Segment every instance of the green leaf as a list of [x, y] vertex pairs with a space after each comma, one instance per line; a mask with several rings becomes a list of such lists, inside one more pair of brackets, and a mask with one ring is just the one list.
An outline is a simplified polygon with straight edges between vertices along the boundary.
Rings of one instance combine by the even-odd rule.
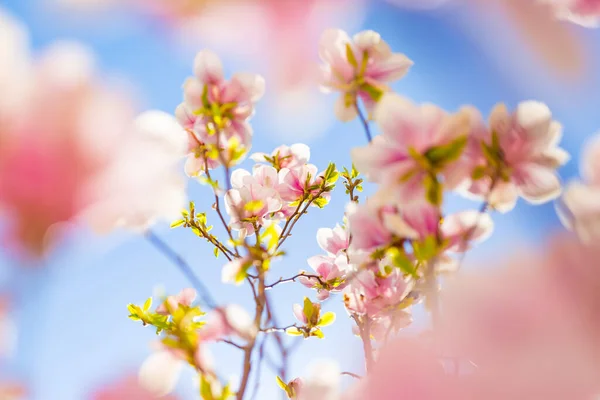
[[215, 258], [218, 258], [219, 254], [219, 250], [216, 246], [213, 251]]
[[328, 200], [327, 199], [322, 197], [318, 197], [312, 202], [320, 208], [322, 209], [323, 208], [328, 204]]
[[310, 321], [312, 317], [315, 310], [313, 304], [308, 297], [304, 297], [303, 309], [303, 313], [308, 321]]
[[477, 180], [481, 179], [486, 175], [487, 169], [485, 166], [478, 166], [474, 168], [472, 172], [471, 177], [473, 180]]
[[276, 376], [276, 380], [279, 387], [283, 390], [287, 392], [287, 389], [288, 385], [278, 376]]
[[323, 339], [324, 337], [324, 336], [323, 332], [319, 329], [316, 329], [311, 332], [311, 336], [318, 337], [316, 338]]
[[325, 312], [321, 317], [317, 325], [321, 327], [327, 326], [332, 324], [335, 320], [336, 316], [334, 312]]
[[437, 253], [437, 241], [434, 235], [428, 235], [423, 241], [417, 242], [413, 242], [413, 249], [416, 256], [418, 260], [423, 261], [428, 261], [434, 257]]
[[175, 221], [172, 223], [171, 222], [170, 228], [176, 228], [185, 224], [185, 219], [182, 219]]
[[350, 43], [346, 43], [346, 56], [348, 61], [354, 68], [358, 68], [358, 63], [355, 56], [351, 46]]
[[442, 186], [435, 176], [427, 175], [424, 180], [424, 183], [426, 191], [426, 197], [429, 202], [433, 205], [438, 207], [442, 205], [443, 199], [443, 190]]
[[457, 160], [461, 155], [467, 143], [468, 137], [466, 134], [457, 138], [451, 142], [447, 144], [430, 148], [425, 154], [428, 160], [433, 164], [437, 166], [443, 166], [447, 164]]
[[146, 312], [151, 308], [152, 304], [152, 297], [149, 297], [145, 302], [143, 306], [143, 310]]
[[492, 166], [498, 166], [500, 162], [498, 154], [484, 142], [482, 140], [481, 145], [482, 152], [488, 163]]
[[287, 335], [294, 336], [302, 336], [304, 335], [303, 331], [302, 331], [296, 327], [288, 327], [285, 332]]
[[214, 396], [213, 395], [211, 386], [209, 381], [203, 376], [201, 376], [200, 389], [200, 395], [202, 400], [214, 400]]
[[399, 268], [404, 274], [409, 275], [413, 277], [417, 277], [416, 268], [412, 260], [410, 260], [406, 254], [402, 251], [396, 248], [391, 248], [393, 249], [388, 250], [387, 255], [390, 256], [393, 263], [395, 267]]
[[367, 83], [366, 83], [362, 85], [361, 84], [361, 89], [367, 93], [375, 102], [379, 101], [383, 95], [384, 91], [383, 90], [372, 85]]
[[356, 168], [354, 164], [352, 164], [351, 177], [351, 178], [355, 178], [359, 176], [359, 172]]

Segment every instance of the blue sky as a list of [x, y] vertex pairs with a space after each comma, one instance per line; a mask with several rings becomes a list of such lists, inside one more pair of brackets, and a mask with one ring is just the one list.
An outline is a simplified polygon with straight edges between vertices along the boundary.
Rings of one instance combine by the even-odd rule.
[[[153, 333], [126, 318], [126, 303], [143, 302], [159, 285], [171, 294], [188, 285], [185, 279], [173, 265], [140, 237], [122, 231], [101, 239], [81, 230], [53, 255], [44, 268], [22, 270], [8, 257], [0, 258], [0, 292], [8, 292], [13, 296], [17, 321], [22, 333], [16, 355], [0, 372], [25, 380], [31, 387], [33, 400], [79, 400], [96, 387], [136, 368], [150, 352]], [[473, 19], [466, 8], [447, 8], [428, 13], [402, 10], [376, 1], [369, 6], [363, 27], [379, 31], [395, 50], [407, 54], [416, 64], [407, 76], [393, 88], [416, 101], [434, 102], [451, 111], [466, 103], [476, 105], [485, 114], [499, 100], [515, 106], [520, 100], [537, 99], [547, 102], [565, 129], [563, 144], [574, 159], [560, 171], [565, 180], [577, 174], [578, 155], [585, 138], [600, 128], [600, 113], [596, 112], [600, 99], [597, 77], [589, 77], [584, 84], [572, 85], [561, 84], [549, 74], [539, 70], [537, 62], [525, 52], [508, 26], [496, 31], [501, 21], [490, 15]], [[58, 38], [78, 39], [89, 45], [97, 54], [101, 70], [108, 75], [117, 75], [133, 86], [144, 107], [172, 111], [181, 100], [181, 83], [190, 74], [194, 51], [176, 46], [162, 25], [130, 14], [109, 15], [92, 25], [56, 17], [38, 0], [3, 1], [6, 7], [30, 27], [33, 48], [39, 49]], [[561, 229], [551, 204], [535, 207], [520, 202], [516, 210], [507, 215], [495, 216], [496, 228], [494, 236], [470, 255], [471, 267], [477, 267], [477, 261], [507, 252], [506, 247], [537, 244], [552, 231]], [[350, 323], [337, 298], [325, 306], [339, 314], [336, 323], [324, 332], [330, 339], [306, 341], [293, 358], [292, 376], [301, 374], [311, 359], [332, 357], [338, 360], [345, 370], [361, 371], [361, 351], [359, 341], [350, 334]], [[165, 225], [155, 230], [187, 259], [220, 302], [246, 303], [250, 297], [248, 289], [222, 285], [220, 280], [221, 259], [215, 260], [208, 245], [186, 230], [170, 231]], [[287, 242], [288, 257], [273, 266], [273, 279], [290, 275], [306, 267], [306, 257], [321, 253], [314, 238], [318, 227], [332, 227], [341, 220], [346, 197], [340, 189], [325, 210], [314, 210], [301, 221], [295, 234]], [[326, 133], [312, 136], [307, 142], [312, 148], [311, 161], [323, 169], [329, 161], [349, 166], [349, 149], [366, 143], [359, 122], [343, 124], [332, 119]], [[258, 107], [254, 124], [254, 151], [268, 151], [284, 142], [291, 144], [296, 141], [281, 123], [276, 126], [269, 121], [269, 103], [264, 101]], [[291, 305], [312, 293], [298, 285], [288, 285], [272, 292], [280, 322], [292, 322]], [[217, 346], [214, 350], [222, 376], [239, 374], [238, 353]], [[598, 34], [592, 31], [579, 31], [591, 58], [590, 70], [598, 70]], [[198, 206], [208, 208], [211, 200], [207, 188], [190, 181], [190, 196]], [[263, 389], [258, 398], [274, 398], [278, 393], [271, 371], [263, 368]], [[183, 399], [195, 399], [189, 375], [185, 375], [177, 389]], [[248, 69], [243, 60], [226, 59], [228, 71]], [[462, 200], [452, 200], [451, 208], [479, 207]], [[334, 96], [329, 95], [324, 106], [332, 107]], [[515, 74], [526, 79], [514, 79]]]

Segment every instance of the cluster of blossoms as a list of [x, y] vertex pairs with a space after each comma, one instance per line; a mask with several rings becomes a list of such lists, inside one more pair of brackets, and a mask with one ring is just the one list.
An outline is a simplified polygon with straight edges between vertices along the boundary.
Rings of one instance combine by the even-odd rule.
[[600, 1], [596, 0], [543, 0], [550, 3], [556, 10], [557, 16], [562, 19], [587, 27], [596, 27], [599, 25], [600, 15]]
[[188, 156], [185, 169], [188, 176], [197, 176], [220, 165], [230, 167], [240, 162], [251, 147], [252, 129], [248, 122], [254, 111], [254, 105], [263, 96], [265, 84], [263, 78], [257, 75], [244, 73], [235, 74], [229, 81], [225, 80], [220, 59], [211, 51], [201, 51], [196, 57], [194, 63], [194, 77], [188, 79], [184, 84], [184, 102], [177, 107], [176, 118], [188, 134]]
[[[164, 299], [153, 311], [151, 297], [142, 305], [128, 304], [129, 318], [155, 328], [160, 339], [139, 372], [143, 389], [127, 380], [97, 395], [98, 399], [168, 395], [185, 364], [197, 371], [201, 399], [219, 400], [247, 398], [248, 385], [269, 339], [281, 354], [277, 382], [290, 399], [310, 400], [424, 398], [587, 398], [599, 392], [596, 313], [598, 276], [590, 269], [597, 251], [565, 237], [547, 256], [534, 256], [510, 271], [461, 283], [440, 296], [439, 277], [457, 270], [466, 251], [491, 235], [493, 224], [487, 211], [510, 212], [520, 197], [534, 205], [560, 198], [563, 189], [556, 171], [570, 156], [559, 147], [562, 130], [545, 104], [526, 100], [512, 110], [499, 103], [486, 119], [470, 105], [451, 113], [431, 104], [417, 104], [393, 92], [389, 85], [405, 75], [413, 63], [405, 55], [394, 53], [377, 32], [365, 31], [351, 37], [339, 29], [324, 31], [318, 52], [323, 62], [321, 83], [324, 90], [341, 92], [334, 111], [342, 122], [360, 118], [370, 144], [352, 151], [353, 168], [338, 171], [332, 162], [323, 170], [310, 163], [310, 149], [302, 144], [278, 147], [270, 153], [254, 153], [252, 170], [230, 169], [243, 161], [252, 147], [251, 117], [266, 88], [262, 76], [241, 72], [226, 80], [220, 59], [211, 51], [200, 51], [194, 61], [194, 76], [183, 83], [184, 99], [173, 116], [153, 110], [135, 117], [126, 96], [94, 80], [91, 56], [73, 43], [55, 47], [32, 61], [23, 29], [11, 18], [0, 13], [0, 54], [10, 61], [0, 66], [0, 85], [7, 94], [0, 99], [0, 207], [9, 214], [12, 237], [32, 250], [43, 251], [50, 230], [62, 223], [83, 218], [103, 232], [122, 225], [143, 230], [158, 218], [179, 218], [170, 226], [187, 228], [214, 247], [214, 254], [228, 259], [221, 272], [224, 283], [249, 284], [255, 303], [253, 317], [238, 305], [216, 305], [201, 283]], [[324, 301], [339, 295], [364, 346], [367, 376], [345, 395], [339, 390], [339, 370], [330, 366], [306, 379], [285, 380], [288, 349], [280, 333], [306, 338], [324, 338], [323, 328], [335, 322], [335, 313], [323, 311]], [[307, 259], [312, 270], [270, 282], [274, 262], [284, 256], [283, 246], [303, 214], [326, 206], [340, 176], [350, 199], [343, 224], [318, 230], [317, 241], [324, 253]], [[598, 142], [589, 147], [582, 169], [586, 182], [570, 184], [559, 204], [561, 218], [587, 243], [600, 236]], [[228, 238], [220, 240], [192, 201], [183, 212], [185, 183], [175, 167], [186, 156], [185, 173], [208, 185], [215, 199], [213, 207]], [[290, 308], [297, 322], [279, 326], [268, 293], [277, 285], [294, 280], [314, 291], [316, 302], [307, 297]], [[389, 340], [412, 322], [411, 308], [422, 301], [431, 313], [434, 328], [433, 345], [422, 340], [400, 341], [385, 350]], [[219, 341], [244, 352], [240, 383], [236, 388], [219, 376], [209, 346]], [[471, 373], [463, 380], [449, 377], [439, 366], [439, 357], [449, 354], [460, 364], [463, 359], [475, 362], [484, 373]], [[445, 201], [449, 191], [482, 202], [481, 208], [447, 215]], [[573, 1], [564, 3], [574, 13], [596, 15], [595, 2]], [[363, 179], [377, 186], [374, 195], [360, 201]], [[30, 118], [30, 109], [39, 109], [43, 125]], [[225, 172], [225, 185], [213, 177], [219, 167]], [[566, 360], [568, 369], [552, 366], [556, 359]], [[508, 330], [489, 329], [491, 319]], [[381, 135], [371, 137], [372, 121]], [[195, 302], [199, 290], [204, 304]], [[527, 262], [535, 267], [524, 273]], [[388, 385], [392, 378], [403, 384]], [[90, 117], [101, 123], [88, 124]]]

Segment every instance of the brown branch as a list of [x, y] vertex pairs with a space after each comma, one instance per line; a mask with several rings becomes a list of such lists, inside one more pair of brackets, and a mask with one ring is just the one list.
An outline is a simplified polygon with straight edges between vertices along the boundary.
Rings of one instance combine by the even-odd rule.
[[361, 379], [363, 378], [359, 375], [351, 372], [343, 371], [345, 372], [341, 372], [341, 375], [346, 375], [352, 377], [356, 379]]
[[266, 291], [271, 289], [277, 285], [283, 283], [295, 282], [297, 278], [304, 277], [317, 280], [322, 286], [325, 286], [326, 284], [322, 279], [320, 276], [308, 274], [307, 274], [303, 272], [289, 278], [281, 278], [273, 283], [265, 286]]

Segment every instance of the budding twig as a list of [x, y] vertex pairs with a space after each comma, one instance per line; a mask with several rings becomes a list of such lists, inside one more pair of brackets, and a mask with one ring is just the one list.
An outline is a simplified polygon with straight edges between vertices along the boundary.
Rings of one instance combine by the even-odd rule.
[[186, 277], [199, 294], [201, 299], [205, 305], [210, 308], [216, 308], [216, 303], [213, 298], [208, 289], [194, 273], [192, 269], [188, 263], [174, 250], [165, 242], [153, 232], [150, 230], [146, 232], [145, 237], [155, 248], [174, 263]]

